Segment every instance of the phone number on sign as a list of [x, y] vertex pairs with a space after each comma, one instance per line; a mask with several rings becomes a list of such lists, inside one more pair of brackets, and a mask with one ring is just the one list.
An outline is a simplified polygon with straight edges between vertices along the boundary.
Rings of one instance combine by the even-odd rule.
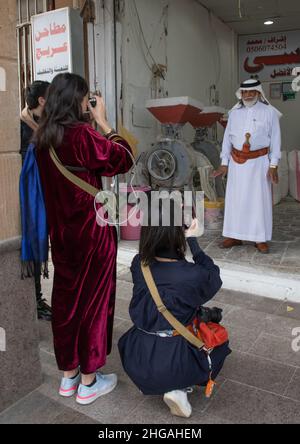
[[261, 52], [270, 51], [286, 49], [286, 44], [273, 44], [271, 45], [259, 45], [251, 47], [247, 47], [246, 51], [248, 52], [246, 53]]

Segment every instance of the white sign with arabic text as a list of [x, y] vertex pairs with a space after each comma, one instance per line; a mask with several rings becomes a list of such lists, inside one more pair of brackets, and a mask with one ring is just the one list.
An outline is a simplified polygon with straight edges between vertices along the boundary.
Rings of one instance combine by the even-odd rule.
[[70, 31], [69, 8], [65, 8], [52, 11], [42, 14], [36, 15], [32, 17], [32, 41], [34, 76], [34, 80], [42, 80], [51, 82], [54, 77], [59, 73], [68, 72], [72, 72], [72, 61], [70, 43]]
[[239, 54], [240, 82], [252, 77], [257, 77], [262, 81], [277, 81], [290, 80], [292, 76], [292, 71], [295, 66], [299, 66], [300, 62], [300, 30], [292, 31], [251, 35], [239, 36]]

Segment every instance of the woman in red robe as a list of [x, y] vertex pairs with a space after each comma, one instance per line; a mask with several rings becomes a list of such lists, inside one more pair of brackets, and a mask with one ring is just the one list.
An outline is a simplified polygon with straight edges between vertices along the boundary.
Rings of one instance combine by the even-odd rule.
[[[96, 370], [105, 365], [106, 357], [111, 352], [116, 283], [117, 234], [115, 226], [107, 225], [101, 226], [97, 224], [93, 197], [72, 183], [62, 175], [49, 156], [49, 147], [53, 146], [61, 162], [76, 175], [98, 189], [102, 189], [101, 176], [112, 176], [127, 172], [132, 165], [129, 145], [112, 130], [106, 119], [105, 107], [102, 98], [96, 97], [97, 105], [93, 109], [88, 100], [88, 86], [84, 79], [74, 74], [58, 74], [51, 84], [36, 139], [38, 164], [44, 193], [54, 269], [52, 300], [52, 324], [55, 352], [58, 368], [64, 372], [59, 392], [62, 396], [71, 396], [78, 390], [76, 401], [82, 404], [88, 404], [115, 387], [117, 380], [116, 375], [104, 375]], [[84, 120], [84, 113], [88, 109], [104, 134], [102, 135]]]

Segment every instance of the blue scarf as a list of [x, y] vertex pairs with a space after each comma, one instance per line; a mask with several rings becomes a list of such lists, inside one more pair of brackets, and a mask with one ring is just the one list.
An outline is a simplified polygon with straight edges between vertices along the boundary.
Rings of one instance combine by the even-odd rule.
[[20, 184], [19, 188], [20, 196], [22, 235], [21, 251], [22, 271], [22, 278], [34, 275], [34, 266], [35, 264], [40, 266], [44, 277], [48, 277], [48, 231], [43, 192], [37, 163], [35, 153], [35, 146], [31, 143], [28, 148], [20, 176]]

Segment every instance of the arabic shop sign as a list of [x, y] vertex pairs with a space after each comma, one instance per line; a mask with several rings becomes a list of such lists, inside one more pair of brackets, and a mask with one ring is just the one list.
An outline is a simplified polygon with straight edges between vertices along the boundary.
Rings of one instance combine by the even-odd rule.
[[58, 73], [67, 72], [72, 72], [72, 62], [70, 44], [70, 31], [69, 8], [65, 8], [52, 11], [32, 17], [32, 30], [34, 79], [37, 80], [51, 81]]
[[289, 80], [292, 75], [292, 71], [294, 67], [300, 64], [300, 30], [298, 31], [290, 31], [281, 33], [261, 34], [242, 36], [239, 37], [239, 55], [240, 81], [243, 81], [251, 77], [256, 76], [262, 81], [274, 81]]

